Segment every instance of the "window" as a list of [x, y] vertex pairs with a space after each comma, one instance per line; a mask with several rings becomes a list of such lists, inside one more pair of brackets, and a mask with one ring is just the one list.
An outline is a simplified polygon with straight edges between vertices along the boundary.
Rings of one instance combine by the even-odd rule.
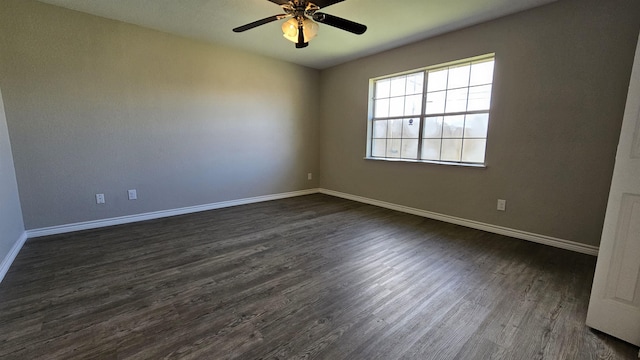
[[390, 159], [463, 164], [484, 164], [492, 86], [494, 63], [494, 54], [436, 66], [412, 73], [373, 80], [373, 113], [369, 135], [368, 157], [376, 159]]

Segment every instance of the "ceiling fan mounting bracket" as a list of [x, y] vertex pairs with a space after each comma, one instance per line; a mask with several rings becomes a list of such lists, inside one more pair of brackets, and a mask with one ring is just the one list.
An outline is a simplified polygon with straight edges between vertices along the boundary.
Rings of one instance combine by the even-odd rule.
[[320, 7], [311, 2], [305, 1], [290, 1], [290, 2], [281, 6], [284, 12], [289, 16], [291, 16], [301, 22], [306, 18], [313, 18], [314, 14], [320, 9]]

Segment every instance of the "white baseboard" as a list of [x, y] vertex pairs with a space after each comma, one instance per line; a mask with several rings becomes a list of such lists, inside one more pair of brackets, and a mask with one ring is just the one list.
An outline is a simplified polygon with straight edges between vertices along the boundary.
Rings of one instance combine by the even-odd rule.
[[24, 244], [28, 237], [26, 232], [23, 232], [14, 244], [7, 255], [4, 258], [0, 264], [0, 281], [1, 283], [13, 262], [22, 248]]
[[395, 204], [363, 197], [321, 188], [319, 192], [325, 194], [389, 209], [437, 220], [476, 229], [498, 234], [520, 239], [586, 254], [596, 256], [598, 255], [598, 247], [579, 243], [571, 241], [514, 229], [484, 223], [451, 216]]
[[27, 230], [27, 234], [28, 238], [33, 238], [84, 230], [93, 229], [142, 221], [168, 217], [235, 206], [261, 202], [281, 199], [318, 193], [320, 189], [312, 189], [269, 195], [220, 202], [167, 210], [146, 213], [105, 219], [76, 223], [50, 227]]
[[319, 193], [351, 200], [402, 212], [472, 228], [564, 249], [595, 256], [598, 254], [598, 247], [552, 237], [504, 227], [475, 221], [377, 200], [326, 189], [316, 188], [305, 190], [254, 197], [181, 208], [119, 217], [78, 223], [29, 230], [17, 241], [9, 255], [4, 259], [0, 267], [0, 280], [8, 268], [27, 238], [32, 238], [98, 228], [186, 214], [229, 207], [267, 201]]

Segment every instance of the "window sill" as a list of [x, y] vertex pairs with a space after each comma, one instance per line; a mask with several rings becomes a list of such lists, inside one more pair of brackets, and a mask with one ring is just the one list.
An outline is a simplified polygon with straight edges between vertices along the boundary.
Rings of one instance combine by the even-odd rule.
[[364, 160], [383, 161], [397, 162], [416, 163], [422, 163], [438, 165], [444, 165], [465, 167], [480, 168], [487, 168], [486, 164], [466, 163], [440, 161], [419, 160], [401, 159], [385, 158], [369, 157], [364, 157]]

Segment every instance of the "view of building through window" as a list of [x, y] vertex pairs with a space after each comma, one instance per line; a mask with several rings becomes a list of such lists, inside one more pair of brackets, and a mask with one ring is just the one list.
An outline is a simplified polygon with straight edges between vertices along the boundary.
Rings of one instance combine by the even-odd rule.
[[484, 164], [488, 127], [494, 64], [494, 57], [492, 55], [443, 66], [436, 66], [414, 73], [375, 80], [373, 84], [373, 116], [371, 120], [370, 151], [368, 155], [372, 158], [416, 160], [477, 164]]

